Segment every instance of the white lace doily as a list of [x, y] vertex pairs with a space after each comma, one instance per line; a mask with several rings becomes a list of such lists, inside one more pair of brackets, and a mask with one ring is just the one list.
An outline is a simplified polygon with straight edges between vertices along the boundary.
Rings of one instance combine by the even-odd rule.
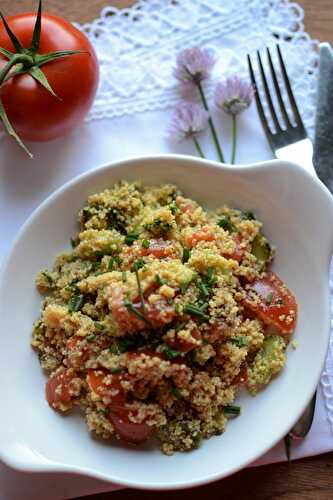
[[[219, 61], [215, 69], [214, 78], [230, 73], [247, 74], [246, 55], [280, 42], [298, 104], [309, 134], [313, 136], [318, 59], [318, 42], [304, 32], [302, 8], [296, 3], [284, 0], [140, 0], [132, 8], [120, 10], [113, 7], [104, 7], [100, 17], [91, 23], [77, 26], [87, 34], [96, 49], [100, 64], [101, 75], [98, 93], [88, 119], [110, 118], [122, 115], [167, 108], [173, 106], [178, 97], [172, 72], [177, 52], [181, 49], [199, 44], [212, 48], [219, 55]], [[329, 418], [333, 433], [333, 336], [331, 336], [330, 348], [326, 365], [321, 381]], [[333, 295], [333, 267], [331, 273], [331, 289]]]

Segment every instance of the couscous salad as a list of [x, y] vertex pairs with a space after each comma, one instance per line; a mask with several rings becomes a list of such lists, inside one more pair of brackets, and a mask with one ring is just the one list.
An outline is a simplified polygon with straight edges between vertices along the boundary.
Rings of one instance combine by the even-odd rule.
[[241, 409], [235, 402], [240, 387], [245, 386], [253, 396], [266, 386], [286, 363], [286, 348], [296, 323], [297, 305], [294, 297], [284, 284], [270, 269], [275, 251], [262, 233], [262, 225], [253, 214], [224, 206], [214, 211], [206, 210], [193, 200], [185, 197], [173, 184], [147, 188], [139, 183], [120, 182], [112, 188], [90, 196], [79, 214], [80, 229], [72, 241], [72, 251], [65, 252], [57, 257], [51, 270], [41, 270], [36, 279], [38, 289], [44, 296], [40, 319], [34, 323], [32, 345], [38, 353], [42, 368], [47, 372], [46, 397], [50, 407], [60, 412], [69, 412], [75, 405], [83, 409], [89, 430], [106, 439], [114, 436], [127, 442], [140, 443], [153, 436], [159, 441], [162, 451], [167, 454], [197, 448], [203, 439], [223, 433], [229, 417], [240, 415]]

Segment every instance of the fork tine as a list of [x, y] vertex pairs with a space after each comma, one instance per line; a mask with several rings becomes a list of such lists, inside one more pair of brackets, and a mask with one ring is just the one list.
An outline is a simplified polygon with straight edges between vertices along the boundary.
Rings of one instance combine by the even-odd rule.
[[257, 51], [257, 55], [260, 72], [262, 80], [264, 85], [264, 89], [266, 97], [272, 117], [275, 127], [277, 131], [281, 131], [282, 130], [279, 123], [275, 110], [272, 100], [266, 77], [259, 51]]
[[276, 94], [278, 99], [279, 104], [285, 123], [288, 128], [292, 127], [283, 99], [281, 93], [279, 85], [274, 67], [269, 48], [267, 46], [267, 54], [270, 70], [272, 77]]
[[258, 112], [262, 125], [267, 136], [270, 137], [271, 135], [271, 131], [268, 124], [263, 108], [261, 100], [259, 94], [257, 84], [254, 73], [253, 67], [251, 61], [250, 55], [248, 53], [247, 57], [248, 65], [250, 76], [251, 82], [254, 88], [254, 93]]
[[303, 127], [303, 123], [298, 108], [296, 101], [294, 97], [289, 78], [287, 73], [285, 64], [283, 60], [281, 51], [278, 43], [277, 46], [277, 51], [282, 74], [287, 91], [289, 99], [297, 124], [298, 125]]

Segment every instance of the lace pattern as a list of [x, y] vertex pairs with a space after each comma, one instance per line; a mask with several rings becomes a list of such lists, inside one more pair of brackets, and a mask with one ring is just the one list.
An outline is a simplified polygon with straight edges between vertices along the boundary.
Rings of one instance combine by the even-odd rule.
[[[213, 80], [222, 74], [235, 73], [247, 75], [246, 55], [280, 42], [299, 107], [309, 134], [313, 137], [316, 83], [318, 64], [318, 42], [304, 32], [303, 11], [299, 4], [286, 0], [206, 0], [139, 0], [132, 8], [120, 10], [109, 6], [102, 10], [100, 17], [91, 23], [77, 26], [86, 33], [96, 49], [100, 64], [101, 76], [98, 93], [88, 119], [108, 118], [171, 107], [178, 97], [172, 71], [176, 53], [181, 49], [199, 44], [209, 47], [217, 53], [219, 61], [214, 71]], [[329, 420], [333, 431], [333, 338], [332, 334], [326, 365], [321, 380]], [[330, 275], [331, 298], [333, 295], [333, 266]], [[331, 311], [333, 317], [333, 300], [331, 300]]]

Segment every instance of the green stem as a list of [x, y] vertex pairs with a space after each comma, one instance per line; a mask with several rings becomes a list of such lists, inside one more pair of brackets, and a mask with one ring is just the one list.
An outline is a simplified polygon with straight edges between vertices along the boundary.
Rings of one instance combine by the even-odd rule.
[[204, 154], [200, 145], [196, 137], [194, 135], [193, 137], [193, 141], [195, 145], [196, 149], [198, 153], [201, 158], [205, 158]]
[[[225, 162], [224, 157], [221, 146], [220, 145], [216, 131], [212, 118], [209, 115], [208, 122], [216, 149], [219, 159], [223, 164]], [[206, 111], [209, 112], [208, 104], [201, 84], [200, 81], [197, 85], [203, 105]]]
[[236, 114], [233, 114], [232, 117], [232, 149], [231, 160], [231, 164], [234, 164], [235, 162], [236, 156], [237, 136], [237, 118]]
[[0, 72], [0, 86], [1, 86], [12, 67], [20, 63], [26, 63], [33, 64], [33, 61], [31, 57], [27, 55], [21, 54], [16, 54], [10, 59]]

